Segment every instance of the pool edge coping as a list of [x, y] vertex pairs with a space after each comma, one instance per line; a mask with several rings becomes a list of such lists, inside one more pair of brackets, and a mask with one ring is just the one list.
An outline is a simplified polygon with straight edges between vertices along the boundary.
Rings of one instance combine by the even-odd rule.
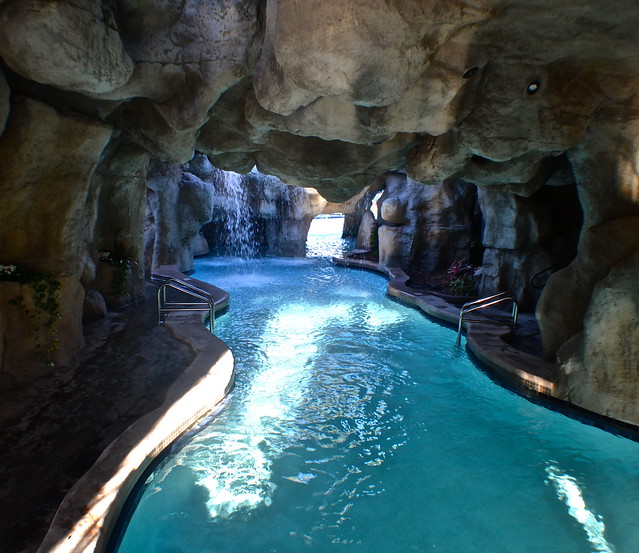
[[[64, 497], [43, 540], [36, 553], [103, 553], [126, 501], [140, 477], [158, 455], [213, 411], [232, 389], [235, 375], [233, 354], [225, 343], [206, 329], [202, 315], [198, 313], [173, 315], [164, 325], [174, 338], [187, 343], [195, 353], [195, 357], [168, 389], [161, 405], [135, 421], [106, 447], [92, 466], [74, 484]], [[152, 279], [185, 278], [175, 265], [160, 267], [153, 271]], [[219, 292], [216, 297], [216, 309], [226, 307], [230, 298], [226, 291], [216, 288]], [[203, 285], [207, 283], [188, 278]]]
[[[107, 446], [92, 467], [74, 483], [60, 505], [37, 553], [103, 553], [123, 507], [139, 478], [158, 455], [215, 409], [232, 388], [234, 380], [234, 362], [232, 353], [226, 344], [206, 329], [200, 314], [178, 316], [164, 324], [174, 337], [189, 344], [196, 354], [192, 362], [169, 388], [162, 404], [133, 423], [118, 437]], [[639, 427], [590, 412], [555, 395], [549, 395], [535, 387], [535, 382], [556, 382], [558, 366], [515, 349], [501, 339], [509, 329], [469, 322], [466, 326], [468, 347], [478, 360], [519, 391], [563, 403], [565, 408], [584, 411], [583, 418], [597, 417], [629, 427], [627, 431], [639, 440]], [[388, 276], [387, 292], [391, 297], [421, 310], [431, 317], [449, 324], [457, 324], [459, 309], [440, 297], [428, 294], [416, 295], [406, 284], [409, 278], [402, 269], [382, 267], [371, 261], [334, 257], [332, 261], [341, 266], [373, 271]], [[159, 267], [152, 275], [159, 279], [186, 277], [175, 265]], [[537, 366], [542, 363], [555, 372], [544, 377], [519, 367], [522, 358]], [[217, 288], [226, 295], [220, 299], [220, 308], [228, 304], [229, 294]], [[491, 354], [496, 349], [511, 355], [501, 356], [501, 361]], [[169, 424], [172, 417], [177, 417], [180, 421]], [[148, 429], [147, 425], [155, 418], [156, 422]], [[492, 342], [488, 348], [486, 342]]]
[[[595, 412], [570, 401], [569, 394], [562, 382], [562, 373], [559, 365], [519, 350], [507, 343], [504, 339], [510, 332], [510, 328], [505, 325], [464, 322], [466, 333], [466, 347], [491, 378], [496, 378], [503, 385], [547, 408], [561, 412], [566, 415], [620, 436], [639, 442], [639, 426], [632, 423]], [[450, 303], [440, 295], [434, 295], [412, 289], [406, 284], [410, 278], [403, 269], [383, 266], [376, 262], [363, 259], [334, 256], [332, 262], [343, 267], [366, 270], [382, 274], [388, 278], [387, 294], [398, 301], [419, 309], [434, 319], [457, 328], [459, 316], [460, 307]]]

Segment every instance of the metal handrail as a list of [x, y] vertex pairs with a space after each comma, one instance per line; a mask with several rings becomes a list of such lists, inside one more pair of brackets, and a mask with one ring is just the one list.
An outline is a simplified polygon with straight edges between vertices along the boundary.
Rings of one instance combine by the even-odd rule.
[[538, 272], [531, 277], [529, 282], [532, 287], [536, 289], [542, 289], [546, 284], [551, 275], [547, 277], [543, 283], [539, 283], [539, 279], [546, 273], [553, 273], [556, 271], [565, 267], [576, 257], [577, 253], [574, 253], [569, 256], [550, 266]]
[[503, 292], [498, 294], [476, 300], [463, 304], [459, 316], [457, 338], [457, 344], [460, 344], [464, 318], [467, 314], [476, 311], [508, 301], [512, 302], [511, 319], [510, 325], [511, 333], [515, 332], [517, 324], [519, 307], [516, 298], [513, 294], [507, 292]]
[[[214, 330], [215, 312], [215, 300], [213, 296], [204, 290], [194, 285], [179, 279], [174, 278], [163, 283], [158, 289], [157, 297], [158, 307], [158, 324], [163, 324], [163, 313], [182, 311], [207, 311], [209, 315], [211, 334]], [[167, 288], [173, 289], [178, 291], [200, 301], [196, 302], [187, 302], [169, 301], [167, 298]]]
[[183, 287], [188, 288], [194, 292], [206, 297], [208, 297], [214, 304], [215, 300], [212, 294], [204, 289], [195, 285], [188, 281], [182, 279], [176, 278], [172, 278], [167, 281], [168, 282], [178, 283], [177, 284]]

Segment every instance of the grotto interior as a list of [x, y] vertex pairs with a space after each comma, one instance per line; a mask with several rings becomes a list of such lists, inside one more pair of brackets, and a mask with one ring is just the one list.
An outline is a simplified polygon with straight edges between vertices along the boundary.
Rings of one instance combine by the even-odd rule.
[[[370, 249], [371, 228], [376, 231], [379, 265], [417, 271], [436, 271], [469, 254], [470, 243], [481, 242], [480, 294], [511, 289], [537, 318], [545, 359], [560, 365], [565, 399], [594, 412], [639, 426], [639, 144], [639, 10], [635, 0], [619, 0], [613, 9], [602, 0], [395, 0], [387, 2], [325, 0], [320, 3], [295, 0], [0, 0], [0, 335], [0, 389], [6, 398], [55, 380], [72, 399], [101, 373], [74, 371], [70, 386], [67, 367], [90, 366], [85, 323], [103, 317], [101, 341], [116, 343], [119, 309], [148, 295], [148, 279], [155, 266], [174, 264], [188, 273], [195, 255], [230, 226], [215, 220], [217, 190], [236, 178], [246, 184], [247, 198], [262, 215], [256, 233], [278, 237], [260, 250], [285, 255], [304, 255], [302, 237], [317, 213], [348, 211], [361, 248]], [[555, 266], [541, 290], [530, 285], [531, 277]], [[382, 192], [380, 217], [373, 219], [368, 208], [376, 193]], [[176, 356], [188, 359], [191, 353], [173, 344]], [[15, 405], [5, 421], [23, 416]], [[102, 438], [94, 454], [113, 436]]]

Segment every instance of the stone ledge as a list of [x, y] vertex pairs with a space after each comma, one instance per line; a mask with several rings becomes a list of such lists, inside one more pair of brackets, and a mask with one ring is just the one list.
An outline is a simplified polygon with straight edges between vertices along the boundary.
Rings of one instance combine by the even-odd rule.
[[216, 311], [220, 309], [225, 308], [228, 304], [230, 297], [228, 292], [211, 284], [192, 278], [183, 274], [179, 269], [177, 265], [163, 265], [153, 270], [151, 276], [152, 280], [161, 281], [166, 281], [172, 279], [179, 279], [195, 285], [203, 290], [207, 291], [215, 300], [215, 305]]
[[[68, 493], [59, 508], [38, 553], [100, 553], [104, 550], [126, 500], [143, 472], [157, 456], [177, 438], [213, 411], [229, 392], [234, 382], [234, 363], [232, 354], [227, 345], [207, 330], [199, 313], [174, 315], [164, 324], [174, 337], [189, 344], [196, 353], [196, 357], [179, 379], [169, 389], [163, 404], [134, 423], [105, 449], [93, 466], [77, 481]], [[228, 304], [228, 293], [216, 287], [221, 306]], [[191, 278], [199, 287], [207, 284]], [[180, 273], [167, 277], [185, 276]]]
[[[503, 383], [547, 408], [558, 410], [564, 414], [618, 435], [634, 440], [639, 442], [639, 426], [594, 412], [571, 402], [564, 384], [560, 367], [541, 358], [517, 349], [506, 342], [504, 338], [509, 335], [510, 329], [506, 326], [493, 323], [470, 322], [465, 324], [467, 348], [479, 361], [489, 374], [496, 377]], [[420, 309], [430, 316], [457, 328], [460, 306], [452, 305], [440, 297], [412, 289], [405, 284], [410, 278], [402, 269], [381, 267], [375, 262], [361, 259], [334, 257], [333, 261], [340, 266], [368, 270], [383, 274], [390, 278], [387, 287], [387, 293], [398, 300]], [[520, 322], [526, 323], [525, 315], [520, 314]], [[533, 321], [535, 317], [529, 316], [529, 322]]]
[[[467, 347], [488, 369], [515, 387], [563, 400], [555, 384], [559, 378], [560, 370], [558, 366], [521, 351], [507, 344], [503, 339], [509, 332], [509, 328], [503, 325], [474, 323], [464, 324], [467, 331]], [[402, 269], [381, 267], [374, 262], [357, 259], [333, 257], [334, 262], [342, 266], [370, 270], [387, 275], [390, 279], [387, 288], [387, 293], [396, 299], [420, 309], [430, 316], [451, 325], [458, 326], [460, 307], [450, 303], [438, 295], [431, 295], [426, 292], [417, 292], [406, 285], [409, 278]]]

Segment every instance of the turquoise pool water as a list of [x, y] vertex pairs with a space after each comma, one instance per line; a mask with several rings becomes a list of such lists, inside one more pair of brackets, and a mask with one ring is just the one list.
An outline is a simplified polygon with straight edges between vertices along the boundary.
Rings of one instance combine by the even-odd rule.
[[311, 258], [294, 260], [274, 258], [251, 260], [212, 258], [197, 261], [196, 276], [231, 292], [231, 308], [216, 321], [216, 334], [229, 344], [236, 358], [237, 384], [221, 414], [169, 455], [147, 481], [119, 547], [119, 553], [227, 553], [350, 552], [542, 553], [636, 552], [639, 548], [639, 445], [542, 408], [498, 386], [455, 347], [455, 332], [384, 296], [386, 280], [378, 275], [335, 267], [324, 255], [341, 244], [334, 236], [319, 235], [309, 247]]

